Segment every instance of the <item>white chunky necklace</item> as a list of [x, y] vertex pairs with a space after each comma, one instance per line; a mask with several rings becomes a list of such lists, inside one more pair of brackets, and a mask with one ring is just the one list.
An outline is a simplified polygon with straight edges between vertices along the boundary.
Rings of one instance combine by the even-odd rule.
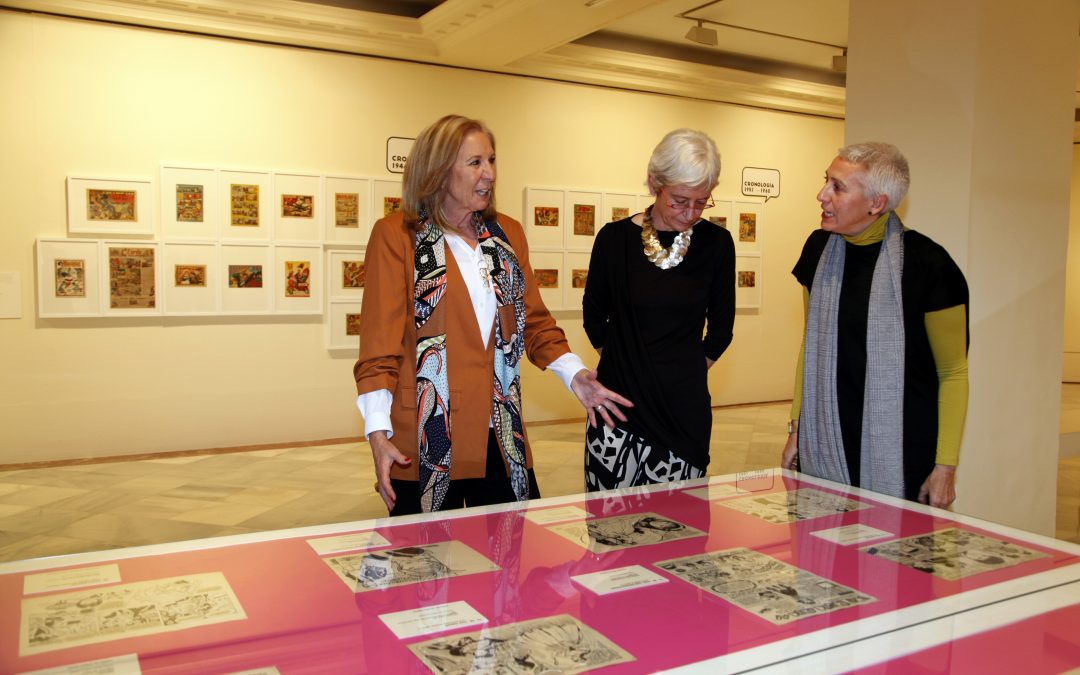
[[670, 248], [663, 248], [659, 241], [656, 229], [652, 224], [651, 205], [644, 211], [641, 237], [646, 257], [655, 265], [661, 269], [672, 269], [681, 263], [689, 247], [693, 230], [692, 226], [676, 236]]

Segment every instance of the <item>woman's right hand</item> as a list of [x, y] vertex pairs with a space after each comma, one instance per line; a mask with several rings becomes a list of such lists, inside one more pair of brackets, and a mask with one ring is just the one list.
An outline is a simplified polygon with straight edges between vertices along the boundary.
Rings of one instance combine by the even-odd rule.
[[374, 431], [368, 437], [373, 456], [377, 481], [376, 488], [390, 512], [396, 503], [396, 495], [390, 483], [390, 473], [392, 466], [396, 464], [403, 467], [411, 465], [411, 460], [403, 455], [389, 439], [385, 431]]
[[781, 468], [785, 469], [794, 470], [798, 470], [798, 431], [796, 422], [795, 429], [789, 434], [783, 450], [781, 462]]

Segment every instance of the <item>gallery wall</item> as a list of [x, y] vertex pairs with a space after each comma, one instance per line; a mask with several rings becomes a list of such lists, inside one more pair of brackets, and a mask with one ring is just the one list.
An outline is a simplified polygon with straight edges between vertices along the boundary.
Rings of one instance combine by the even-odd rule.
[[[815, 196], [823, 171], [844, 137], [840, 121], [561, 83], [0, 11], [0, 75], [8, 91], [0, 100], [0, 242], [0, 272], [14, 272], [21, 281], [21, 318], [1, 319], [0, 464], [353, 437], [362, 431], [351, 374], [354, 354], [327, 351], [322, 317], [143, 317], [44, 319], [36, 317], [34, 243], [38, 237], [66, 237], [65, 176], [152, 178], [157, 183], [162, 161], [216, 167], [385, 177], [385, 142], [391, 136], [410, 137], [443, 114], [454, 112], [485, 119], [497, 134], [499, 161], [497, 197], [500, 210], [520, 219], [524, 186], [643, 191], [644, 171], [651, 149], [667, 130], [684, 126], [702, 129], [717, 139], [724, 165], [716, 197], [736, 197], [743, 166], [779, 169], [782, 195], [768, 202], [761, 230], [764, 240], [762, 309], [739, 311], [733, 344], [709, 376], [715, 405], [789, 399], [802, 318], [801, 296], [789, 270], [819, 216]], [[524, 373], [526, 419], [534, 421], [583, 417], [577, 403], [553, 376], [528, 367]], [[557, 313], [574, 349], [591, 365], [597, 358], [582, 332], [579, 312]]]

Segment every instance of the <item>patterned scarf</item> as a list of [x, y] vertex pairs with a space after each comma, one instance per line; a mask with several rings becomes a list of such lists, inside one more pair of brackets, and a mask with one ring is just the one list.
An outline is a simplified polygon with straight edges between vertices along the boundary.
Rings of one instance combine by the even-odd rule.
[[[866, 346], [867, 363], [865, 376], [859, 483], [862, 488], [904, 498], [903, 456], [903, 414], [905, 343], [901, 281], [903, 264], [903, 225], [894, 212], [890, 212], [882, 245], [873, 272], [869, 301]], [[838, 482], [851, 483], [844, 450], [838, 408], [836, 381], [839, 302], [844, 272], [846, 245], [842, 235], [832, 234], [819, 261], [811, 292], [805, 347], [802, 414], [799, 429], [799, 463], [803, 472]]]
[[[447, 287], [446, 246], [442, 230], [430, 219], [424, 218], [415, 240], [414, 267], [414, 312], [417, 334], [416, 363], [416, 401], [421, 507], [424, 512], [439, 511], [449, 488], [452, 457], [452, 433], [450, 395], [446, 364], [448, 351], [444, 308], [437, 310]], [[493, 375], [491, 419], [500, 450], [507, 461], [512, 489], [518, 501], [530, 499], [521, 411], [520, 380], [520, 361], [524, 351], [525, 307], [525, 276], [501, 226], [495, 221], [485, 223], [478, 213], [473, 220], [482, 253], [487, 259], [498, 307], [495, 314], [494, 343], [495, 354]], [[512, 306], [512, 312], [504, 314], [502, 308]], [[503, 325], [512, 316], [514, 325]]]

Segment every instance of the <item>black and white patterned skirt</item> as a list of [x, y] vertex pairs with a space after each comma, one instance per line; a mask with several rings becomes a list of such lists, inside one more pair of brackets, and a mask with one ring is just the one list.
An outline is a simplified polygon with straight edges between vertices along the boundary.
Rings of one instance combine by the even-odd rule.
[[613, 429], [601, 424], [595, 427], [586, 424], [585, 476], [586, 488], [588, 492], [669, 482], [704, 477], [705, 471], [692, 466], [669, 451], [652, 446], [645, 439], [619, 427]]

